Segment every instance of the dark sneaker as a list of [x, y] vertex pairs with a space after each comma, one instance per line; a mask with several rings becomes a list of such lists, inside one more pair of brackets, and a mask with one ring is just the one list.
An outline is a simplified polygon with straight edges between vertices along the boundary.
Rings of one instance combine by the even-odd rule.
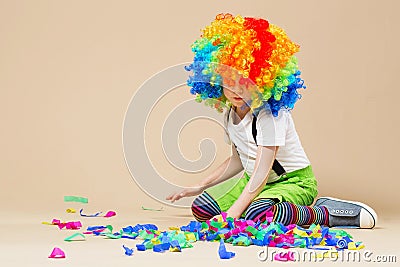
[[334, 227], [338, 226], [360, 228], [367, 228], [369, 229], [374, 228], [377, 222], [377, 214], [372, 208], [365, 204], [360, 202], [351, 201], [338, 199], [330, 197], [322, 197], [318, 198], [314, 206], [324, 206], [328, 209], [329, 215], [329, 226]]

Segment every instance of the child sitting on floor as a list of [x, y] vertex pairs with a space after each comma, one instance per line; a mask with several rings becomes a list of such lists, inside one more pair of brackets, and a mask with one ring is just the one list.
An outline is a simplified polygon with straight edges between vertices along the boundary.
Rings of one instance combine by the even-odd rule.
[[[274, 214], [273, 220], [285, 224], [309, 225], [313, 223], [330, 226], [346, 226], [362, 228], [374, 228], [378, 217], [372, 208], [362, 203], [326, 197], [317, 199], [315, 206], [311, 206], [317, 194], [317, 182], [310, 163], [299, 140], [290, 111], [300, 97], [297, 90], [304, 87], [294, 54], [300, 47], [288, 38], [283, 30], [263, 19], [235, 17], [229, 14], [219, 14], [211, 25], [204, 29], [202, 37], [193, 44], [192, 49], [195, 54], [194, 62], [186, 68], [194, 73], [187, 83], [200, 102], [204, 100], [221, 112], [226, 107], [224, 120], [226, 131], [226, 140], [232, 147], [232, 155], [227, 159], [212, 173], [196, 186], [168, 196], [167, 200], [176, 201], [183, 197], [200, 195], [192, 203], [192, 212], [197, 221], [205, 221], [226, 212], [229, 217], [264, 221], [268, 212]], [[230, 179], [244, 169], [243, 177], [238, 180]]]

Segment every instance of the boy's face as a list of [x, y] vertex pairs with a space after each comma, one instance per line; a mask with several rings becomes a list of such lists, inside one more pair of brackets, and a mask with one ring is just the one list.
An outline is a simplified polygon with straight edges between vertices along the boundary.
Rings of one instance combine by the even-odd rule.
[[250, 93], [245, 89], [234, 87], [236, 88], [229, 88], [229, 89], [224, 87], [223, 90], [223, 92], [226, 97], [234, 106], [238, 107], [242, 107], [243, 105], [247, 105], [246, 101], [248, 102], [250, 98]]

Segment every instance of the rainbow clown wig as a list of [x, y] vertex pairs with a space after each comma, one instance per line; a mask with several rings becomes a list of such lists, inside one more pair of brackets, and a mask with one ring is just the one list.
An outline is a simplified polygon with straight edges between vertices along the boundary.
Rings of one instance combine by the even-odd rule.
[[270, 110], [275, 117], [281, 109], [293, 109], [295, 103], [300, 97], [297, 89], [305, 87], [301, 78], [297, 63], [297, 58], [293, 55], [299, 51], [299, 46], [291, 41], [282, 29], [263, 19], [235, 16], [228, 14], [219, 14], [213, 22], [203, 30], [201, 37], [192, 44], [192, 50], [194, 54], [194, 62], [184, 69], [193, 73], [187, 81], [191, 94], [196, 95], [196, 102], [205, 101], [206, 105], [216, 108], [219, 112], [223, 111], [223, 106], [228, 107], [232, 105], [223, 94], [223, 87], [233, 87], [237, 83], [251, 91], [251, 100], [247, 103], [256, 114], [262, 109]]

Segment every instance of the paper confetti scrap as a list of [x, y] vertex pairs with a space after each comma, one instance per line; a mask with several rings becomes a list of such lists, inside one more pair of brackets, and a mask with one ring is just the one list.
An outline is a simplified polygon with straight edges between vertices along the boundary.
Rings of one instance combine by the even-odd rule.
[[64, 196], [64, 202], [75, 202], [84, 203], [88, 203], [88, 198], [75, 196]]
[[62, 223], [58, 224], [59, 228], [59, 229], [63, 229], [64, 227], [69, 230], [76, 230], [81, 228], [82, 226], [81, 222], [79, 221], [72, 221], [70, 222]]
[[142, 206], [142, 210], [153, 211], [164, 211], [164, 207], [159, 208], [161, 209], [146, 208]]
[[162, 243], [153, 245], [153, 251], [156, 252], [163, 252], [170, 249], [171, 246], [170, 243], [166, 242], [168, 243]]
[[132, 256], [133, 252], [133, 249], [129, 248], [124, 245], [123, 246], [123, 247], [125, 251], [125, 255], [130, 256]]
[[76, 230], [81, 228], [82, 226], [81, 222], [79, 221], [63, 222], [63, 224], [60, 220], [56, 219], [53, 219], [51, 223], [47, 222], [42, 222], [42, 224], [51, 225], [56, 225], [61, 229], [65, 228], [69, 230]]
[[83, 209], [84, 208], [80, 209], [80, 215], [83, 217], [104, 217], [108, 218], [112, 217], [116, 215], [116, 212], [114, 211], [109, 211], [103, 216], [98, 216], [104, 212], [99, 212], [92, 214], [83, 214]]
[[235, 253], [233, 252], [228, 252], [226, 249], [223, 239], [220, 239], [220, 243], [218, 253], [219, 253], [220, 259], [229, 259], [235, 256]]
[[109, 211], [103, 216], [107, 218], [111, 217], [116, 216], [116, 212], [114, 211]]
[[97, 217], [103, 212], [98, 212], [94, 214], [83, 214], [83, 209], [84, 208], [80, 209], [80, 215], [83, 217]]
[[169, 250], [172, 252], [181, 252], [181, 248], [179, 244], [178, 240], [172, 240], [170, 243], [171, 246], [170, 246]]
[[76, 210], [72, 208], [69, 208], [65, 211], [68, 213], [76, 213]]
[[60, 224], [61, 221], [57, 219], [53, 219], [52, 222], [42, 222], [42, 224], [51, 225], [56, 225]]
[[86, 239], [86, 238], [83, 234], [79, 233], [76, 233], [64, 239], [64, 241], [70, 242], [73, 241], [85, 241]]
[[54, 258], [56, 259], [61, 258], [65, 258], [65, 254], [64, 251], [57, 247], [56, 246], [48, 257], [49, 258]]

